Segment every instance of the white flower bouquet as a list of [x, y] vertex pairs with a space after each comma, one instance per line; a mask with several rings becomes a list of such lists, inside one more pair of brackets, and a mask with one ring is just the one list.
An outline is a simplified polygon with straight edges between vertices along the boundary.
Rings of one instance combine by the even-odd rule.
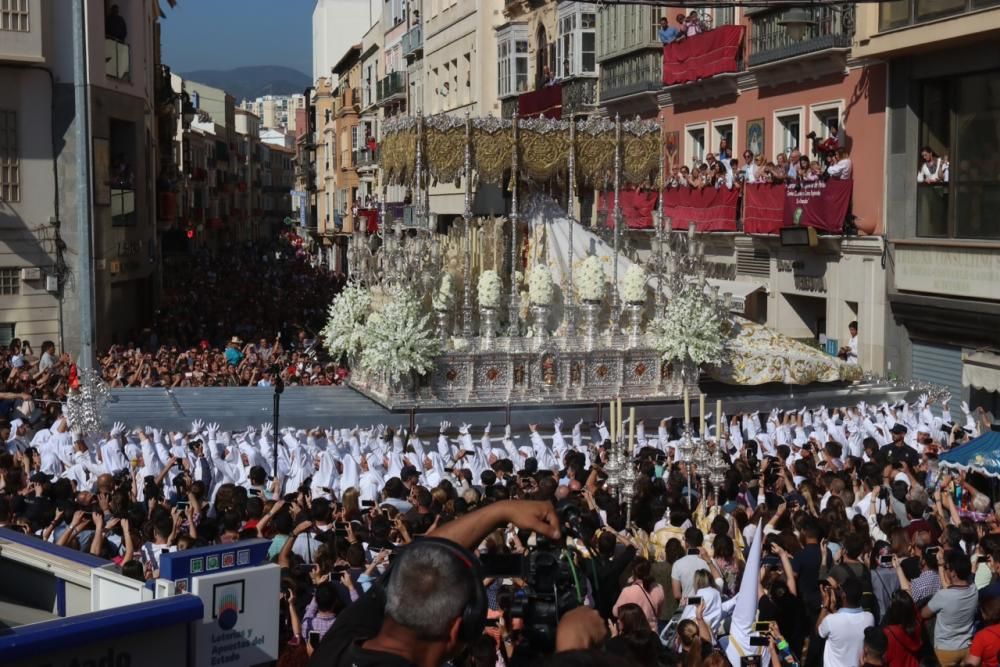
[[429, 323], [429, 314], [421, 315], [419, 303], [413, 293], [404, 289], [396, 289], [385, 302], [381, 310], [369, 315], [363, 333], [367, 344], [361, 354], [361, 365], [367, 373], [385, 373], [390, 382], [396, 382], [412, 372], [423, 374], [432, 369], [433, 358], [439, 353], [439, 342]]
[[536, 264], [529, 274], [528, 285], [529, 296], [530, 302], [534, 305], [546, 306], [551, 304], [553, 299], [553, 282], [551, 273], [547, 267], [541, 264]]
[[438, 288], [434, 293], [432, 297], [432, 306], [434, 310], [441, 311], [449, 310], [454, 301], [453, 281], [450, 273], [443, 272]]
[[623, 295], [624, 300], [628, 303], [636, 304], [645, 302], [647, 297], [646, 285], [647, 275], [643, 267], [637, 264], [632, 264], [627, 271], [624, 278]]
[[478, 298], [480, 307], [485, 308], [498, 308], [500, 305], [501, 293], [501, 281], [495, 270], [486, 270], [480, 274], [478, 282]]
[[725, 343], [723, 324], [718, 311], [711, 298], [705, 293], [703, 284], [684, 281], [677, 281], [664, 315], [657, 317], [651, 327], [653, 346], [662, 356], [663, 360], [682, 361], [689, 358], [697, 364], [718, 364], [722, 362]]
[[584, 302], [594, 302], [602, 300], [605, 290], [606, 279], [603, 264], [598, 256], [591, 255], [584, 260], [578, 268], [576, 273], [575, 288], [580, 300]]
[[349, 284], [334, 300], [329, 309], [328, 320], [320, 335], [326, 349], [333, 358], [337, 359], [346, 355], [350, 364], [356, 362], [365, 344], [365, 325], [370, 313], [371, 305], [371, 295], [366, 289], [356, 284]]

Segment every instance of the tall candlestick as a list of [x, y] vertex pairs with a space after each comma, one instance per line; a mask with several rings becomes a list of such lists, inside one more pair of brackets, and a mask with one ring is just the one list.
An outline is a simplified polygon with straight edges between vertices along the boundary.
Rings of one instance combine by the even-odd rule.
[[634, 456], [635, 450], [635, 440], [634, 436], [635, 432], [635, 407], [630, 407], [629, 418], [629, 450]]
[[609, 424], [610, 428], [609, 433], [612, 443], [615, 441], [615, 404], [613, 398], [609, 403]]
[[685, 387], [683, 396], [684, 400], [684, 420], [685, 426], [689, 425], [691, 420], [690, 412], [690, 408], [689, 391]]
[[720, 443], [722, 439], [723, 428], [722, 413], [722, 403], [721, 399], [716, 401], [716, 438]]
[[705, 396], [702, 392], [699, 395], [699, 412], [700, 418], [699, 433], [703, 435], [706, 429], [705, 420]]
[[617, 404], [616, 419], [618, 425], [617, 428], [617, 433], [619, 440], [622, 439], [622, 402], [620, 396], [617, 400]]

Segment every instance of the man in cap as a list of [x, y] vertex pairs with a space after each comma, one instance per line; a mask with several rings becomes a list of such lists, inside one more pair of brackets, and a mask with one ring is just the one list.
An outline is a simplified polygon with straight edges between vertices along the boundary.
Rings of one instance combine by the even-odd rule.
[[909, 446], [905, 441], [905, 436], [908, 431], [907, 427], [900, 423], [896, 423], [890, 430], [892, 441], [890, 444], [883, 446], [878, 453], [889, 463], [900, 463], [904, 462], [909, 464], [911, 468], [916, 469], [920, 462], [920, 457], [916, 450]]

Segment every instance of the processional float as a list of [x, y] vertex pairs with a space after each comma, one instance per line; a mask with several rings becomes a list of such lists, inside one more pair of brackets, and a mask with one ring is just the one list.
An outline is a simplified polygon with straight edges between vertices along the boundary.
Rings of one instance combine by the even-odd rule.
[[[853, 369], [785, 338], [780, 341], [793, 351], [768, 349], [779, 337], [765, 328], [730, 316], [729, 295], [707, 285], [704, 255], [692, 234], [672, 234], [672, 221], [663, 215], [664, 154], [659, 123], [594, 117], [584, 120], [474, 118], [437, 115], [396, 118], [385, 122], [379, 157], [383, 176], [379, 233], [370, 235], [365, 224], [353, 233], [348, 258], [352, 278], [376, 294], [392, 294], [391, 286], [405, 285], [433, 315], [439, 344], [429, 372], [398, 377], [360, 367], [352, 369], [352, 386], [391, 409], [548, 403], [671, 400], [696, 391], [700, 368], [691, 358], [668, 359], [651, 340], [648, 324], [662, 314], [675, 288], [694, 284], [704, 291], [728, 332], [726, 361], [709, 371], [724, 381], [752, 384], [773, 381], [809, 382], [851, 379]], [[529, 265], [537, 263], [534, 229], [522, 234], [521, 196], [526, 187], [529, 192], [548, 191], [563, 199], [568, 225], [558, 303], [545, 299], [544, 270], [527, 309], [522, 292]], [[624, 304], [620, 279], [623, 188], [659, 189], [659, 205], [653, 214], [655, 249], [646, 265], [651, 279]], [[610, 250], [594, 261], [574, 244], [574, 234], [591, 234], [574, 218], [580, 188], [612, 193]], [[473, 214], [473, 189], [489, 183], [509, 192], [509, 214], [492, 241], [504, 247], [484, 261], [479, 230]], [[449, 235], [439, 234], [430, 210], [430, 190], [434, 184], [460, 181], [464, 192], [464, 211]], [[413, 204], [413, 224], [389, 220], [385, 202], [389, 183], [406, 186]], [[454, 299], [443, 293], [453, 277], [460, 287]], [[598, 261], [610, 281], [592, 279]]]

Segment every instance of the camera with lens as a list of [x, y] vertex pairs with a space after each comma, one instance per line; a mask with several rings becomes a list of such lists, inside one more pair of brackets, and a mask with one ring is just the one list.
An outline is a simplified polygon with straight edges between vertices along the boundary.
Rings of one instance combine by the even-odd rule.
[[484, 577], [509, 577], [523, 580], [526, 586], [519, 590], [509, 587], [502, 588], [498, 596], [498, 604], [507, 616], [523, 620], [523, 631], [528, 649], [541, 655], [552, 652], [555, 648], [556, 630], [560, 618], [583, 602], [585, 592], [579, 583], [585, 576], [580, 554], [565, 544], [565, 536], [580, 537], [580, 512], [573, 504], [565, 504], [558, 509], [563, 540], [553, 541], [539, 536], [534, 547], [523, 555], [481, 556]]

